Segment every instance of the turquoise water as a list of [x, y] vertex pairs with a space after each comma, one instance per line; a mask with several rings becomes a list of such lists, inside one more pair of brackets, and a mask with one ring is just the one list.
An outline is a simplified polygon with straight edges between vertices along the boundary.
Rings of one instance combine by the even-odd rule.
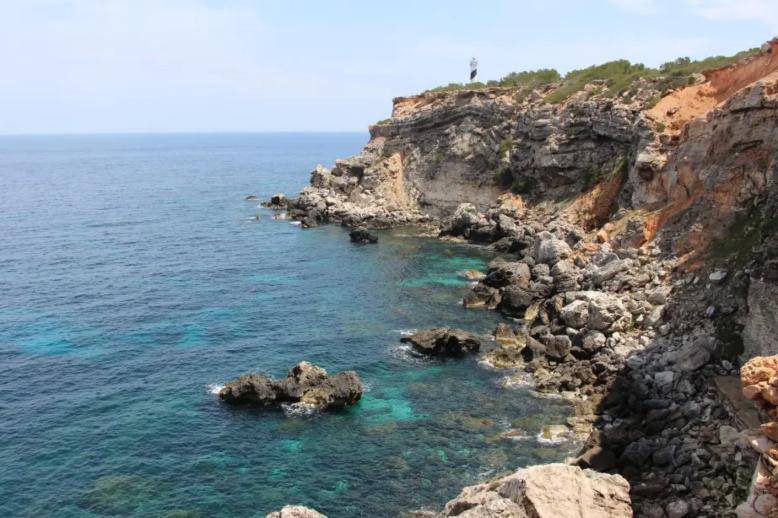
[[[303, 186], [313, 165], [356, 153], [367, 138], [361, 134], [325, 135], [283, 134], [77, 137], [0, 137], [0, 500], [1, 516], [260, 516], [289, 502], [312, 506], [333, 517], [388, 516], [423, 506], [440, 506], [468, 483], [529, 463], [560, 459], [567, 454], [565, 447], [544, 448], [533, 440], [503, 441], [498, 435], [513, 426], [535, 435], [543, 424], [562, 422], [570, 410], [561, 403], [498, 387], [503, 374], [483, 368], [472, 359], [444, 362], [413, 358], [398, 343], [403, 330], [446, 324], [488, 334], [498, 318], [490, 312], [464, 310], [458, 303], [466, 286], [457, 271], [483, 267], [490, 257], [478, 248], [411, 236], [408, 231], [383, 232], [377, 246], [352, 246], [344, 229], [334, 226], [303, 230], [242, 199], [249, 194], [293, 193]], [[255, 369], [279, 376], [303, 358], [331, 370], [356, 369], [370, 389], [358, 406], [332, 414], [293, 416], [224, 406], [208, 387]]]

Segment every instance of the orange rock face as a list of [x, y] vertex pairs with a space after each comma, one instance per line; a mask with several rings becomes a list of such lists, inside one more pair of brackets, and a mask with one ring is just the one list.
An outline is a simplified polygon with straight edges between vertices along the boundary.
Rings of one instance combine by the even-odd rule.
[[[757, 357], [753, 358], [744, 364], [741, 368], [741, 383], [745, 391], [747, 387], [764, 382], [766, 386], [770, 381], [775, 379], [778, 372], [778, 356], [770, 356], [768, 357]], [[749, 399], [753, 398], [746, 395]]]
[[756, 430], [748, 432], [750, 438], [749, 442], [761, 455], [747, 500], [736, 509], [737, 516], [741, 518], [768, 518], [778, 515], [778, 478], [774, 473], [774, 468], [778, 463], [778, 420], [778, 356], [754, 357], [741, 367], [741, 381], [743, 393], [745, 397], [756, 402], [772, 420], [761, 425], [757, 434]]

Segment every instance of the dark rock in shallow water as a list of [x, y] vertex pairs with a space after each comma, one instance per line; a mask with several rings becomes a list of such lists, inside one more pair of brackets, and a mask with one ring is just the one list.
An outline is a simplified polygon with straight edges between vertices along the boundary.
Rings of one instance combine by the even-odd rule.
[[261, 203], [263, 207], [274, 209], [284, 209], [288, 207], [289, 201], [287, 197], [282, 193], [277, 193], [271, 197], [269, 201]]
[[271, 406], [283, 403], [300, 403], [323, 409], [338, 408], [354, 404], [362, 397], [363, 385], [355, 371], [345, 371], [329, 377], [323, 368], [306, 362], [302, 362], [289, 371], [287, 377], [281, 380], [274, 380], [262, 374], [248, 374], [229, 382], [219, 392], [220, 399], [232, 404], [250, 404], [262, 406]]
[[378, 238], [374, 235], [369, 232], [364, 227], [359, 227], [351, 230], [349, 234], [350, 238], [353, 243], [368, 244], [373, 244], [378, 242]]
[[253, 195], [247, 195], [245, 198], [246, 201], [255, 201], [258, 199], [257, 196]]
[[472, 352], [477, 352], [480, 348], [481, 344], [479, 340], [472, 334], [459, 329], [445, 328], [432, 328], [432, 329], [421, 331], [401, 339], [402, 342], [411, 343], [416, 350], [424, 354], [438, 356], [460, 356]]

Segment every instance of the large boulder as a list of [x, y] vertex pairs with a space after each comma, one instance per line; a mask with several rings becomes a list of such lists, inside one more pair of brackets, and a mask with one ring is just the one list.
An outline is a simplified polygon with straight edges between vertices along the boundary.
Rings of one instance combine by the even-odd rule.
[[312, 509], [305, 507], [288, 505], [285, 506], [279, 511], [272, 512], [266, 515], [266, 518], [327, 518], [326, 516]]
[[538, 298], [535, 292], [517, 285], [511, 285], [501, 290], [501, 298], [499, 307], [502, 313], [506, 315], [519, 318], [523, 317], [525, 310]]
[[558, 261], [568, 257], [573, 253], [569, 245], [564, 241], [555, 237], [554, 235], [547, 231], [543, 231], [538, 234], [536, 238], [534, 252], [534, 258], [537, 262], [552, 265]]
[[565, 464], [546, 464], [521, 469], [512, 474], [481, 484], [464, 488], [459, 496], [447, 503], [441, 517], [479, 518], [483, 517], [548, 518], [574, 517], [579, 518], [598, 518], [633, 517], [629, 493], [630, 485], [622, 476], [605, 474]]
[[496, 309], [499, 305], [502, 299], [501, 294], [499, 290], [480, 283], [474, 286], [467, 292], [463, 298], [463, 306], [467, 308], [477, 308]]
[[265, 407], [288, 403], [300, 403], [322, 409], [339, 408], [354, 404], [361, 398], [363, 387], [361, 380], [354, 371], [345, 371], [329, 377], [324, 369], [308, 362], [302, 362], [290, 370], [286, 378], [279, 380], [274, 380], [262, 374], [251, 373], [229, 382], [219, 391], [219, 397], [224, 401], [231, 404], [251, 404]]
[[489, 286], [498, 288], [510, 285], [516, 285], [524, 288], [528, 288], [531, 277], [530, 266], [523, 262], [510, 262], [502, 259], [498, 259], [491, 262], [487, 271], [486, 277], [482, 282]]
[[461, 203], [457, 208], [442, 233], [454, 235], [461, 235], [469, 232], [469, 230], [485, 223], [486, 221], [482, 214], [480, 214], [475, 206], [471, 203]]
[[578, 329], [585, 327], [587, 325], [589, 318], [588, 310], [589, 304], [586, 300], [575, 300], [562, 308], [560, 312], [560, 316], [566, 325], [573, 328]]
[[461, 356], [467, 353], [476, 352], [480, 349], [481, 343], [476, 336], [463, 330], [443, 327], [421, 331], [402, 338], [401, 342], [410, 343], [419, 352], [423, 354], [435, 356]]

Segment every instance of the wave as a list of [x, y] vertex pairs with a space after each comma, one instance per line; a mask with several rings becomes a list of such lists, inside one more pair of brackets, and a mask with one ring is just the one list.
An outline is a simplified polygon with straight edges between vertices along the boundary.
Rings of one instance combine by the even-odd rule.
[[536, 437], [536, 440], [539, 444], [552, 446], [555, 445], [559, 445], [569, 441], [569, 438], [565, 436], [559, 436], [552, 438], [547, 438], [543, 436], [545, 432], [541, 431]]
[[405, 343], [399, 343], [392, 346], [390, 350], [390, 355], [394, 358], [417, 365], [425, 364], [429, 364], [432, 359], [416, 351], [412, 345]]
[[[508, 389], [522, 389], [534, 386], [534, 382], [531, 376], [525, 373], [517, 373], [511, 376], [505, 376], [498, 381], [500, 387]], [[532, 391], [533, 394], [536, 391]]]
[[206, 387], [209, 393], [213, 395], [217, 395], [217, 397], [219, 393], [224, 387], [224, 385], [220, 384], [208, 384]]

